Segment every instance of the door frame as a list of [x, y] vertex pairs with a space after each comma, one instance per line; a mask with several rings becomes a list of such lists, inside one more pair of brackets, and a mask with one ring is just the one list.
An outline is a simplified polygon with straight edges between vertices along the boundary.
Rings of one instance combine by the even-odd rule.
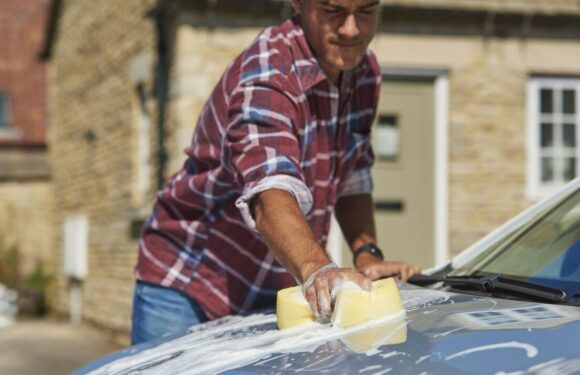
[[[448, 150], [449, 92], [448, 71], [444, 69], [421, 69], [381, 66], [382, 80], [424, 81], [433, 82], [434, 86], [434, 128], [435, 139], [433, 165], [435, 172], [434, 190], [433, 194], [434, 210], [434, 266], [438, 267], [446, 264], [449, 260], [448, 204], [448, 193], [449, 189], [448, 176]], [[329, 235], [327, 248], [332, 258], [340, 265], [344, 265], [345, 261], [342, 257], [341, 245], [342, 241], [336, 220], [334, 218]]]

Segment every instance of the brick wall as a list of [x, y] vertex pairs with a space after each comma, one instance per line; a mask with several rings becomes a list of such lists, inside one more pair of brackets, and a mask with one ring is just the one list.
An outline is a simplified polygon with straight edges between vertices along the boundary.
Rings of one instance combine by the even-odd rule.
[[[153, 20], [147, 14], [155, 4], [155, 0], [114, 0], [84, 1], [64, 1], [52, 54], [50, 77], [51, 86], [50, 99], [52, 126], [50, 132], [51, 160], [54, 171], [56, 218], [53, 230], [56, 234], [54, 260], [56, 269], [62, 269], [62, 226], [66, 217], [73, 215], [86, 215], [89, 222], [89, 273], [83, 284], [83, 318], [120, 334], [126, 343], [130, 324], [133, 283], [133, 269], [137, 254], [137, 241], [129, 235], [135, 212], [142, 210], [132, 200], [136, 164], [135, 159], [137, 143], [136, 90], [132, 69], [138, 57], [149, 53], [155, 55], [156, 34]], [[66, 312], [69, 307], [69, 280], [61, 274], [53, 298], [54, 308]], [[153, 65], [145, 70], [144, 84], [146, 95], [152, 97]]]
[[7, 135], [0, 133], [0, 145], [4, 143], [29, 144], [45, 144], [47, 116], [46, 99], [46, 65], [38, 57], [43, 46], [46, 26], [49, 13], [50, 0], [25, 1], [17, 0], [5, 0], [0, 3], [0, 91], [8, 91], [10, 95], [12, 123], [16, 130]]

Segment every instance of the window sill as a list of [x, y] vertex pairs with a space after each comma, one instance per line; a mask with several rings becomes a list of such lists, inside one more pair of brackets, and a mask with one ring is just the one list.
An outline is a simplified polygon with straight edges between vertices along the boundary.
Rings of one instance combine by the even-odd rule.
[[22, 133], [20, 129], [12, 128], [6, 128], [2, 127], [1, 129], [0, 127], [0, 140], [18, 140], [22, 138]]

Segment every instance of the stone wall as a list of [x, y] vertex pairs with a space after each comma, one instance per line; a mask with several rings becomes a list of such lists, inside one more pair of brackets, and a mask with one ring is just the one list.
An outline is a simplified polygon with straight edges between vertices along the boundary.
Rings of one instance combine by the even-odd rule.
[[184, 148], [190, 145], [194, 129], [203, 106], [211, 92], [228, 65], [259, 33], [261, 29], [248, 27], [238, 28], [230, 28], [226, 27], [214, 28], [200, 27], [181, 21], [176, 32], [175, 59], [172, 71], [171, 82], [171, 101], [170, 108], [172, 120], [168, 127], [169, 139], [168, 149], [170, 153], [170, 162], [169, 169], [174, 172], [181, 167], [185, 159]]
[[[121, 339], [126, 342], [130, 324], [130, 313], [134, 281], [133, 272], [137, 254], [137, 240], [131, 237], [131, 224], [136, 218], [134, 213], [144, 211], [143, 206], [150, 206], [153, 188], [141, 204], [136, 204], [134, 184], [137, 165], [136, 159], [140, 105], [136, 85], [140, 81], [148, 98], [152, 98], [154, 65], [142, 56], [155, 56], [156, 34], [154, 21], [148, 14], [157, 2], [153, 0], [130, 0], [126, 1], [106, 0], [97, 2], [84, 0], [80, 1], [64, 1], [52, 53], [50, 77], [51, 85], [50, 99], [51, 117], [50, 141], [55, 193], [56, 212], [53, 230], [56, 234], [54, 260], [55, 268], [62, 271], [63, 220], [72, 215], [86, 215], [89, 223], [88, 241], [89, 245], [88, 274], [82, 285], [82, 318], [121, 334]], [[61, 273], [53, 297], [55, 309], [65, 312], [69, 309], [69, 280]], [[155, 140], [152, 136], [150, 148], [154, 149]], [[140, 62], [145, 59], [145, 68]]]
[[526, 133], [525, 102], [528, 74], [523, 65], [512, 67], [507, 64], [501, 50], [501, 42], [491, 41], [483, 46], [481, 51], [471, 62], [451, 72], [450, 77], [449, 167], [450, 229], [450, 252], [456, 254], [526, 207], [529, 203], [525, 195], [526, 167]]
[[17, 249], [21, 259], [20, 275], [25, 276], [33, 272], [37, 264], [41, 263], [45, 266], [44, 270], [54, 274], [51, 258], [52, 254], [51, 247], [53, 236], [51, 224], [53, 219], [52, 190], [50, 181], [0, 181], [0, 250], [5, 251], [13, 247]]

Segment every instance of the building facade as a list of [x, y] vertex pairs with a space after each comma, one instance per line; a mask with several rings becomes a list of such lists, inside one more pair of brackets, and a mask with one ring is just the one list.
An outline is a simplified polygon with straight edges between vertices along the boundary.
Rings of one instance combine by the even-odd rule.
[[8, 0], [0, 2], [0, 262], [7, 263], [10, 252], [17, 251], [19, 260], [15, 265], [18, 278], [24, 278], [42, 265], [45, 272], [50, 265], [52, 234], [51, 227], [52, 217], [52, 196], [46, 139], [48, 120], [48, 113], [46, 101], [46, 64], [40, 57], [43, 47], [50, 7], [50, 0], [41, 0], [33, 2], [24, 2], [16, 0]]
[[[557, 186], [579, 174], [578, 157], [580, 50], [580, 6], [574, 1], [383, 0], [382, 22], [372, 46], [383, 72], [382, 95], [373, 137], [377, 162], [374, 168], [376, 217], [380, 244], [389, 258], [410, 260], [427, 267], [442, 263]], [[267, 25], [279, 23], [292, 12], [288, 1], [169, 1], [141, 0], [97, 2], [62, 0], [50, 51], [51, 152], [56, 206], [54, 258], [60, 277], [53, 298], [55, 307], [118, 333], [124, 341], [128, 332], [139, 227], [150, 209], [156, 189], [186, 160], [182, 151], [189, 143], [201, 108], [228, 63]], [[351, 255], [341, 249], [341, 235], [334, 227], [328, 249], [340, 263], [349, 264]]]

